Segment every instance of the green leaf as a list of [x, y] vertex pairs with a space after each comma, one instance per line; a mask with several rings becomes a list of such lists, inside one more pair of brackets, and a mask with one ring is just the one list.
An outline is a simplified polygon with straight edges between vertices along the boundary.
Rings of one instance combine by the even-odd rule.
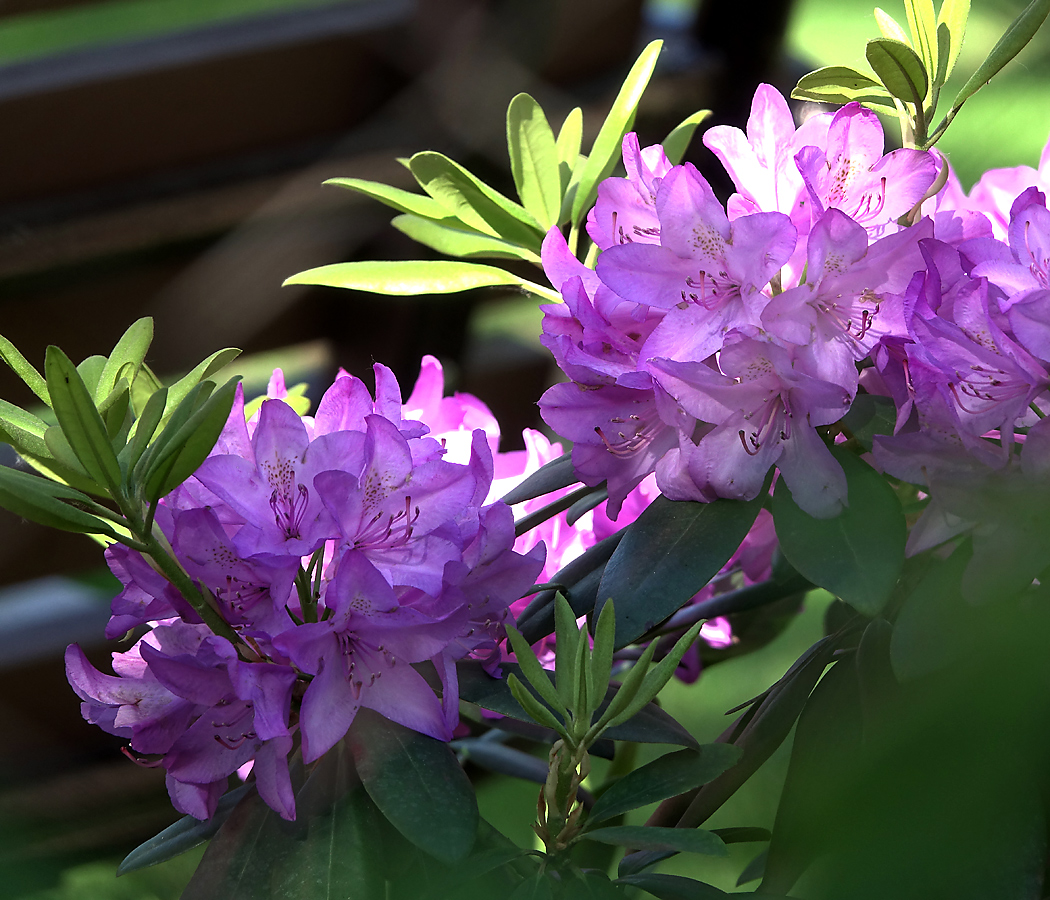
[[181, 484], [197, 470], [214, 447], [229, 417], [240, 376], [231, 379], [221, 388], [213, 393], [203, 405], [193, 413], [160, 453], [152, 461], [144, 476], [145, 497], [151, 501], [169, 493]]
[[563, 651], [555, 654], [556, 680], [558, 693], [562, 703], [568, 707], [574, 702], [577, 694], [576, 671], [568, 648], [577, 646], [579, 632], [576, 622], [576, 617], [567, 600], [559, 594], [555, 598], [556, 647], [559, 641]]
[[567, 710], [560, 697], [547, 672], [540, 664], [531, 647], [513, 626], [506, 626], [507, 636], [523, 675], [544, 700], [564, 717], [567, 716]]
[[681, 607], [716, 574], [737, 549], [755, 521], [762, 504], [762, 495], [751, 501], [719, 500], [709, 503], [674, 501], [659, 497], [632, 523], [606, 566], [598, 594], [599, 605], [610, 598], [616, 602], [616, 647], [625, 647]]
[[560, 301], [560, 296], [554, 291], [531, 283], [503, 269], [474, 263], [438, 260], [434, 261], [363, 261], [328, 265], [304, 271], [287, 279], [284, 284], [311, 284], [359, 290], [382, 294], [407, 296], [452, 293], [488, 286], [508, 286], [521, 287], [554, 301]]
[[528, 93], [519, 93], [510, 102], [507, 112], [507, 139], [513, 179], [523, 205], [535, 218], [544, 232], [557, 222], [562, 201], [561, 179], [559, 168], [559, 154], [553, 132], [540, 105]]
[[47, 449], [47, 455], [67, 470], [73, 472], [79, 477], [84, 479], [92, 485], [92, 490], [96, 493], [106, 491], [97, 482], [88, 475], [84, 467], [80, 462], [59, 425], [48, 426], [43, 438]]
[[868, 62], [888, 91], [901, 100], [913, 104], [918, 115], [922, 114], [923, 105], [929, 85], [927, 73], [922, 61], [911, 47], [899, 41], [882, 38], [869, 41], [866, 46], [865, 54]]
[[128, 366], [131, 370], [126, 374], [129, 384], [133, 381], [135, 375], [142, 364], [153, 338], [153, 319], [144, 316], [131, 325], [118, 341], [102, 369], [94, 393], [95, 403], [101, 403], [115, 387], [123, 369]]
[[[730, 896], [721, 890], [709, 885], [684, 876], [649, 873], [640, 873], [615, 879], [614, 884], [638, 887], [661, 900], [713, 900]], [[770, 898], [770, 900], [779, 900], [779, 898]]]
[[687, 149], [698, 126], [712, 114], [712, 110], [700, 110], [685, 119], [670, 132], [664, 139], [662, 143], [664, 151], [672, 165], [676, 165], [680, 163]]
[[545, 704], [539, 701], [521, 682], [513, 672], [507, 676], [507, 685], [514, 699], [526, 715], [526, 721], [532, 721], [554, 731], [563, 737], [567, 736], [568, 732], [566, 727]]
[[740, 826], [742, 827], [732, 827], [712, 829], [712, 833], [716, 834], [724, 843], [748, 843], [769, 841], [772, 835], [766, 828]]
[[209, 378], [234, 361], [240, 354], [240, 350], [233, 348], [226, 348], [213, 353], [168, 388], [167, 399], [164, 418], [162, 424], [169, 418], [172, 412], [194, 388], [203, 381]]
[[410, 214], [430, 219], [439, 219], [447, 216], [447, 210], [441, 203], [429, 196], [410, 192], [378, 182], [353, 178], [331, 178], [323, 183], [340, 186], [373, 198], [402, 213]]
[[889, 94], [879, 82], [849, 67], [833, 66], [818, 69], [803, 76], [790, 96], [796, 99], [806, 99], [824, 103], [843, 105], [849, 102], [856, 101], [878, 110], [882, 110], [897, 115], [897, 110]]
[[472, 848], [478, 828], [478, 807], [470, 782], [447, 744], [392, 722], [369, 709], [360, 708], [347, 736], [358, 773], [369, 795], [383, 814], [406, 839], [427, 853], [445, 862], [454, 862], [465, 858]]
[[615, 783], [598, 798], [586, 819], [588, 826], [689, 791], [709, 782], [736, 763], [742, 752], [731, 744], [705, 744], [698, 750], [684, 749], [666, 754], [631, 772]]
[[44, 436], [49, 426], [36, 416], [0, 398], [0, 427], [3, 433], [3, 439], [20, 453], [28, 453], [37, 457], [46, 458], [51, 455], [45, 443]]
[[8, 339], [0, 336], [0, 358], [20, 377], [39, 399], [47, 405], [51, 406], [49, 394], [45, 380]]
[[167, 389], [162, 388], [151, 395], [135, 424], [132, 439], [118, 455], [118, 460], [125, 472], [133, 471], [147, 448], [159, 425], [167, 403]]
[[446, 255], [467, 258], [492, 258], [523, 259], [537, 264], [540, 260], [539, 255], [527, 248], [482, 233], [463, 225], [455, 217], [433, 220], [407, 214], [395, 217], [391, 223], [397, 229], [419, 243]]
[[[938, 80], [943, 84], [954, 70], [962, 45], [970, 9], [970, 0], [943, 0], [937, 18], [938, 45], [940, 49], [940, 60], [943, 71], [938, 71]], [[941, 44], [947, 44], [946, 48]]]
[[117, 868], [118, 876], [167, 861], [201, 844], [213, 836], [225, 822], [235, 807], [246, 794], [256, 789], [253, 782], [225, 793], [218, 802], [214, 816], [210, 819], [200, 820], [188, 814], [137, 847], [127, 855]]
[[[560, 187], [563, 197], [567, 189], [570, 179], [580, 153], [582, 138], [582, 110], [577, 106], [568, 113], [559, 131], [556, 142], [559, 162]], [[559, 222], [562, 215], [559, 211]]]
[[772, 509], [781, 549], [788, 561], [806, 578], [836, 595], [865, 616], [874, 616], [881, 612], [892, 591], [903, 566], [907, 526], [899, 500], [883, 476], [849, 452], [834, 448], [833, 454], [842, 467], [848, 483], [848, 506], [838, 517], [817, 520], [801, 510], [793, 500], [785, 482], [779, 480], [774, 495]]
[[68, 357], [57, 347], [53, 345], [47, 348], [45, 363], [47, 386], [58, 422], [67, 441], [88, 475], [105, 487], [115, 496], [119, 494], [122, 477], [117, 459], [102, 419], [84, 382]]
[[651, 640], [644, 650], [640, 658], [632, 666], [623, 682], [604, 710], [602, 714], [592, 726], [591, 733], [595, 736], [603, 732], [615, 718], [619, 717], [634, 701], [638, 696], [642, 688], [648, 669], [655, 654], [656, 642]]
[[579, 483], [579, 479], [574, 472], [571, 459], [571, 453], [567, 453], [545, 464], [501, 498], [508, 506], [529, 500], [568, 486]]
[[1050, 12], [1050, 0], [1033, 0], [1015, 19], [993, 48], [989, 55], [958, 92], [946, 118], [938, 128], [938, 132], [942, 131], [966, 101], [982, 87], [1023, 49], [1034, 36]]
[[553, 894], [550, 877], [543, 872], [536, 872], [534, 875], [519, 883], [509, 896], [507, 900], [553, 900]]
[[896, 406], [891, 398], [874, 394], [860, 393], [855, 398], [848, 412], [840, 421], [840, 425], [868, 451], [872, 449], [874, 436], [879, 435], [893, 435], [897, 414]]
[[0, 467], [0, 506], [19, 516], [46, 526], [76, 533], [101, 534], [117, 539], [118, 535], [108, 522], [70, 503], [87, 504], [91, 499], [77, 490], [42, 477], [7, 467]]
[[570, 220], [575, 227], [594, 202], [598, 184], [610, 174], [620, 157], [622, 140], [633, 124], [638, 104], [654, 70], [663, 42], [658, 40], [650, 43], [642, 52], [630, 70], [595, 140], [579, 178], [578, 185], [572, 200]]
[[432, 151], [424, 151], [411, 156], [411, 170], [413, 175], [427, 193], [445, 207], [447, 211], [474, 229], [538, 250], [542, 236], [540, 225], [529, 212], [490, 187], [457, 163], [442, 154]]
[[649, 826], [613, 826], [588, 831], [580, 835], [582, 839], [628, 847], [638, 850], [688, 852], [716, 856], [728, 856], [728, 850], [724, 842], [710, 831], [669, 827]]
[[905, 9], [913, 40], [910, 45], [917, 49], [926, 72], [936, 75], [938, 68], [937, 19], [932, 0], [905, 0]]
[[86, 358], [75, 367], [77, 371], [84, 383], [90, 394], [94, 396], [96, 390], [103, 370], [107, 361], [105, 356], [95, 354]]
[[615, 639], [615, 614], [614, 605], [611, 601], [605, 605], [600, 614], [594, 629], [594, 642], [591, 660], [592, 683], [594, 687], [591, 696], [603, 696], [611, 677]]
[[[182, 401], [167, 414], [167, 420], [160, 434], [147, 448], [132, 471], [131, 481], [141, 487], [145, 484], [148, 473], [154, 470], [156, 462], [162, 454], [168, 458], [177, 451], [177, 446], [171, 446], [182, 428], [193, 414], [203, 406], [213, 391], [215, 386], [210, 380], [196, 385], [183, 397]], [[165, 409], [171, 408], [170, 390]]]
[[874, 10], [875, 19], [881, 33], [884, 37], [898, 41], [906, 44], [910, 43], [906, 32], [893, 17], [877, 6]]

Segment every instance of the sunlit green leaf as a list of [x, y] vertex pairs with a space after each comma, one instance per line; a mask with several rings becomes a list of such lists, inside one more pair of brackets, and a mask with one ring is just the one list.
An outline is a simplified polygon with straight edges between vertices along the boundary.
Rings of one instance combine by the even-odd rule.
[[889, 94], [879, 82], [849, 67], [833, 66], [821, 68], [802, 77], [791, 94], [793, 98], [840, 105], [856, 101], [872, 108], [896, 114], [897, 111]]
[[106, 521], [74, 505], [89, 502], [90, 498], [72, 488], [41, 477], [7, 467], [0, 467], [0, 506], [19, 516], [49, 527], [72, 532], [102, 534], [115, 538], [117, 534]]
[[698, 126], [712, 114], [712, 110], [701, 110], [686, 118], [665, 137], [662, 143], [664, 151], [672, 165], [676, 165], [680, 163]]
[[568, 186], [569, 180], [574, 169], [580, 152], [582, 140], [582, 110], [578, 106], [570, 111], [564, 120], [557, 136], [556, 145], [558, 153], [560, 178], [560, 188], [563, 196]]
[[103, 367], [94, 392], [95, 402], [100, 404], [114, 388], [123, 369], [128, 366], [131, 370], [126, 376], [130, 384], [142, 363], [153, 339], [153, 318], [145, 317], [139, 319], [131, 325], [118, 341]]
[[507, 139], [513, 179], [523, 205], [535, 218], [544, 232], [556, 223], [560, 210], [562, 195], [559, 168], [559, 155], [554, 134], [540, 105], [528, 94], [520, 93], [511, 100], [507, 112]]
[[540, 260], [539, 255], [528, 248], [470, 229], [453, 216], [437, 221], [406, 214], [395, 217], [391, 223], [397, 229], [419, 243], [446, 255], [464, 258], [490, 258], [523, 259], [537, 264]]
[[956, 64], [962, 45], [970, 9], [970, 0], [943, 0], [937, 17], [938, 42], [939, 48], [942, 42], [941, 37], [942, 31], [946, 36], [948, 50], [946, 55], [942, 49], [939, 59], [941, 66], [938, 79], [943, 83], [951, 74]]
[[889, 92], [901, 100], [913, 104], [917, 110], [921, 111], [929, 84], [927, 73], [922, 61], [911, 47], [901, 42], [883, 38], [869, 41], [866, 47], [865, 54], [869, 64]]
[[443, 205], [429, 196], [410, 192], [378, 182], [354, 178], [332, 178], [323, 183], [340, 186], [373, 198], [400, 212], [428, 218], [439, 219], [447, 215], [447, 210]]
[[910, 43], [907, 33], [904, 30], [894, 18], [877, 6], [874, 10], [875, 19], [880, 31], [884, 37], [898, 41], [906, 44]]
[[0, 335], [0, 358], [20, 377], [39, 399], [49, 406], [51, 405], [48, 389], [44, 378], [25, 358], [9, 340]]
[[913, 37], [911, 44], [917, 51], [927, 73], [931, 76], [935, 75], [938, 71], [937, 18], [932, 0], [905, 0], [904, 4], [908, 21]]
[[240, 354], [240, 350], [233, 348], [225, 348], [211, 354], [184, 376], [168, 387], [164, 421], [170, 416], [172, 412], [193, 389], [204, 380], [209, 378], [234, 361]]
[[580, 222], [583, 216], [593, 203], [599, 183], [610, 174], [620, 156], [622, 140], [633, 124], [638, 104], [654, 70], [662, 45], [662, 41], [652, 41], [642, 52], [630, 70], [594, 142], [579, 180], [578, 187], [572, 200], [570, 221], [575, 225]]

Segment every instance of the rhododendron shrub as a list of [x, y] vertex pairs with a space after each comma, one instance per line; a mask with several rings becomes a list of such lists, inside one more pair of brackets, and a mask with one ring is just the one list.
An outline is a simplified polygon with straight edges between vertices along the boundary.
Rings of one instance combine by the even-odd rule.
[[[205, 839], [211, 842], [184, 897], [541, 898], [709, 897], [758, 880], [762, 896], [863, 900], [889, 897], [1042, 898], [1047, 892], [1046, 850], [1050, 602], [1050, 216], [1046, 165], [989, 171], [967, 195], [936, 143], [967, 100], [1027, 43], [1050, 11], [1045, 0], [1027, 6], [937, 122], [940, 98], [959, 56], [968, 3], [907, 0], [907, 30], [881, 9], [865, 54], [872, 74], [836, 65], [804, 76], [791, 96], [827, 104], [804, 120], [773, 85], [758, 86], [745, 129], [715, 124], [702, 137], [735, 187], [725, 202], [683, 153], [706, 113], [691, 116], [657, 145], [630, 130], [661, 47], [654, 42], [641, 53], [586, 154], [579, 109], [555, 132], [532, 96], [515, 96], [506, 117], [514, 201], [437, 152], [405, 160], [423, 194], [352, 178], [335, 182], [396, 208], [395, 225], [452, 260], [338, 263], [288, 280], [398, 294], [512, 286], [543, 301], [541, 341], [561, 373], [537, 404], [550, 433], [527, 429], [513, 451], [485, 403], [465, 393], [448, 395], [440, 361], [426, 356], [407, 400], [390, 369], [375, 365], [374, 390], [342, 370], [315, 409], [275, 371], [265, 396], [247, 402], [236, 379], [216, 380], [236, 351], [220, 351], [167, 387], [145, 364], [153, 324], [135, 322], [109, 355], [77, 364], [50, 347], [42, 374], [4, 341], [0, 354], [49, 409], [45, 416], [0, 403], [0, 433], [27, 465], [0, 469], [0, 503], [23, 517], [97, 538], [120, 585], [105, 636], [125, 640], [104, 673], [74, 644], [65, 668], [88, 721], [121, 738], [132, 761], [164, 769], [173, 805], [187, 816], [128, 856], [122, 872], [164, 860]], [[705, 691], [706, 671], [732, 657], [743, 680], [767, 685], [700, 742], [657, 702], [672, 677]], [[481, 814], [471, 778], [482, 772], [536, 783], [535, 845], [518, 846]], [[788, 627], [815, 587], [827, 592], [822, 636], [782, 673], [747, 655]], [[730, 803], [787, 741], [791, 746], [774, 817], [737, 822], [767, 804]], [[731, 879], [703, 862], [733, 842], [763, 843]], [[673, 854], [691, 854], [690, 877], [653, 870]], [[898, 118], [901, 146], [890, 151], [876, 111]], [[482, 257], [536, 264], [536, 279], [480, 261]], [[639, 744], [673, 747], [653, 759]]]

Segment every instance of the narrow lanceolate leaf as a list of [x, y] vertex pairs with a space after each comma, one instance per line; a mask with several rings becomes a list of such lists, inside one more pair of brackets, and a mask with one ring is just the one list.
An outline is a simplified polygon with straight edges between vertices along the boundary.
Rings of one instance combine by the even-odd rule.
[[118, 456], [123, 471], [132, 472], [155, 434], [163, 415], [167, 400], [167, 390], [163, 388], [151, 395], [135, 424], [132, 438]]
[[102, 534], [117, 539], [117, 534], [106, 521], [72, 504], [83, 504], [91, 501], [87, 496], [72, 488], [41, 477], [6, 467], [0, 467], [0, 506], [21, 517], [52, 528], [79, 533]]
[[[234, 361], [240, 354], [240, 350], [233, 348], [225, 348], [210, 355], [192, 370], [173, 384], [168, 387], [164, 418], [162, 424], [189, 393], [193, 389], [204, 380], [209, 378]], [[158, 383], [157, 389], [161, 388]]]
[[531, 685], [547, 703], [564, 716], [568, 715], [567, 710], [549, 676], [540, 664], [533, 650], [517, 630], [511, 626], [507, 626], [507, 635], [516, 658], [521, 668], [522, 673]]
[[964, 85], [955, 98], [946, 120], [938, 128], [938, 133], [952, 119], [966, 100], [973, 95], [1021, 51], [1030, 41], [1050, 13], [1050, 0], [1033, 0], [1015, 19], [984, 61]]
[[676, 165], [680, 163], [687, 149], [698, 126], [712, 114], [712, 110], [700, 110], [685, 119], [666, 136], [662, 143], [664, 151], [672, 165]]
[[162, 453], [152, 461], [150, 469], [145, 473], [145, 497], [151, 501], [165, 495], [176, 488], [199, 468], [213, 448], [229, 417], [233, 402], [239, 377], [232, 379], [211, 395], [208, 399], [186, 422]]
[[348, 736], [357, 771], [369, 795], [383, 814], [405, 838], [427, 853], [445, 862], [454, 862], [465, 858], [474, 844], [479, 818], [476, 799], [470, 783], [447, 744], [392, 722], [370, 710], [362, 708], [357, 714]]
[[25, 358], [9, 340], [0, 335], [0, 358], [20, 377], [39, 399], [49, 406], [51, 405], [48, 389], [44, 377]]
[[832, 66], [818, 69], [802, 77], [790, 96], [796, 99], [806, 99], [824, 103], [844, 105], [849, 102], [856, 101], [872, 108], [896, 114], [896, 110], [891, 97], [881, 83], [849, 67]]
[[100, 404], [114, 388], [124, 369], [128, 369], [125, 375], [130, 385], [143, 361], [153, 338], [153, 319], [144, 316], [131, 325], [118, 341], [103, 367], [95, 391], [95, 402]]
[[522, 259], [536, 263], [540, 262], [540, 256], [528, 248], [470, 229], [453, 216], [439, 220], [425, 219], [415, 215], [405, 214], [394, 218], [390, 224], [414, 240], [443, 254], [464, 258], [491, 258]]
[[751, 501], [720, 499], [710, 503], [674, 501], [659, 496], [629, 527], [605, 568], [598, 594], [599, 605], [611, 598], [616, 602], [616, 647], [626, 646], [681, 607], [716, 574], [736, 550], [750, 529], [761, 508], [762, 495]]
[[535, 218], [524, 208], [490, 187], [457, 163], [442, 154], [431, 151], [424, 151], [411, 157], [411, 170], [413, 175], [427, 193], [467, 225], [485, 233], [538, 249], [542, 235], [542, 230]]
[[672, 677], [685, 652], [697, 639], [703, 623], [697, 622], [677, 641], [671, 652], [647, 673], [637, 695], [627, 706], [625, 710], [612, 720], [613, 724], [633, 716], [643, 706], [656, 698], [659, 693]]
[[581, 835], [582, 839], [632, 848], [638, 850], [688, 852], [716, 856], [728, 856], [728, 850], [725, 844], [717, 835], [705, 830], [652, 826], [613, 826], [588, 831]]
[[577, 107], [570, 111], [563, 122], [556, 141], [559, 162], [560, 182], [560, 189], [563, 196], [575, 166], [580, 152], [582, 139], [582, 110]]
[[662, 45], [662, 41], [653, 41], [643, 51], [628, 74], [594, 142], [581, 175], [572, 203], [570, 220], [574, 225], [580, 222], [583, 215], [593, 203], [597, 190], [597, 185], [609, 175], [618, 160], [624, 135], [629, 131], [633, 123], [639, 101], [653, 73]]
[[901, 100], [914, 105], [917, 110], [921, 111], [929, 84], [927, 72], [923, 62], [911, 47], [899, 41], [883, 38], [869, 41], [866, 47], [865, 54], [869, 64], [889, 92]]
[[[970, 8], [970, 0], [943, 0], [937, 18], [938, 43], [941, 48], [940, 67], [938, 80], [942, 83], [950, 76], [956, 64], [965, 34], [965, 30]], [[942, 48], [947, 43], [947, 54]]]
[[45, 443], [44, 436], [49, 426], [36, 416], [0, 398], [0, 438], [11, 445], [20, 453], [26, 452], [37, 457], [47, 458], [50, 454]]
[[115, 495], [119, 492], [121, 481], [120, 468], [104, 424], [96, 408], [91, 395], [73, 364], [60, 349], [53, 345], [48, 347], [45, 360], [45, 374], [47, 386], [58, 422], [70, 446], [87, 473], [101, 485], [105, 486]]
[[599, 797], [587, 818], [587, 827], [639, 808], [687, 792], [707, 783], [724, 772], [739, 760], [742, 752], [731, 744], [705, 744], [698, 750], [684, 749], [667, 754], [633, 771], [615, 783]]
[[935, 75], [938, 71], [937, 18], [932, 0], [905, 0], [905, 8], [908, 21], [913, 37], [911, 44], [915, 49], [923, 63], [927, 73]]
[[877, 6], [874, 10], [875, 19], [880, 31], [884, 37], [906, 43], [910, 43], [907, 33], [904, 30], [894, 18]]
[[566, 453], [544, 465], [501, 498], [502, 502], [513, 505], [580, 482], [574, 472], [571, 459], [571, 453]]
[[340, 186], [373, 198], [402, 213], [412, 214], [426, 218], [439, 219], [447, 215], [447, 209], [430, 196], [410, 192], [378, 182], [354, 178], [332, 178], [323, 183]]
[[287, 279], [284, 284], [312, 284], [358, 290], [381, 294], [405, 296], [454, 293], [486, 286], [519, 286], [524, 282], [511, 273], [497, 267], [456, 261], [361, 261], [328, 265], [304, 271]]
[[601, 611], [594, 629], [594, 641], [591, 665], [595, 687], [600, 686], [601, 695], [610, 681], [615, 640], [615, 612], [613, 603], [609, 601]]
[[[180, 431], [192, 415], [203, 406], [213, 391], [215, 386], [213, 381], [205, 381], [195, 386], [169, 414], [161, 432], [148, 446], [133, 469], [131, 481], [140, 488], [146, 483], [148, 473], [154, 472], [156, 461], [162, 456], [169, 458], [179, 448], [175, 440]], [[170, 393], [165, 407], [171, 407]]]
[[559, 168], [559, 156], [555, 138], [544, 112], [536, 100], [526, 93], [520, 93], [511, 100], [507, 112], [507, 139], [513, 179], [523, 205], [536, 219], [544, 232], [556, 223], [560, 210], [562, 195]]
[[777, 483], [772, 508], [781, 549], [788, 561], [807, 579], [837, 595], [864, 615], [875, 616], [880, 612], [889, 598], [903, 565], [906, 536], [906, 522], [899, 500], [892, 489], [878, 472], [849, 452], [835, 449], [833, 453], [842, 466], [848, 482], [848, 506], [839, 516], [829, 519], [815, 519], [797, 507], [784, 482]]

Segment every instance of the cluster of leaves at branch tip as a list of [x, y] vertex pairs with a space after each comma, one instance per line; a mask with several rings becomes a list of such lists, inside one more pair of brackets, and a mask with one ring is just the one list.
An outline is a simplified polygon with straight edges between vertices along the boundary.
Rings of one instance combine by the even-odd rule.
[[144, 361], [153, 337], [153, 320], [143, 317], [129, 327], [108, 357], [92, 355], [76, 366], [56, 345], [47, 348], [43, 375], [5, 338], [0, 337], [0, 356], [47, 407], [33, 412], [0, 400], [0, 439], [11, 445], [37, 474], [6, 467], [0, 468], [0, 505], [31, 521], [58, 529], [91, 535], [104, 545], [117, 541], [147, 554], [211, 625], [226, 633], [208, 601], [165, 548], [166, 542], [153, 521], [159, 499], [177, 487], [199, 467], [214, 445], [229, 417], [239, 378], [231, 378], [220, 387], [211, 377], [235, 359], [240, 351], [228, 348], [212, 354], [181, 379], [166, 388]]
[[874, 110], [898, 117], [904, 146], [928, 150], [938, 141], [965, 102], [969, 99], [1025, 47], [1050, 13], [1050, 0], [1032, 0], [1015, 19], [980, 66], [962, 85], [941, 121], [933, 127], [941, 91], [954, 70], [961, 49], [970, 9], [970, 0], [944, 0], [936, 11], [932, 0], [905, 0], [908, 31], [882, 9], [875, 8], [874, 15], [882, 36], [868, 41], [864, 55], [875, 77], [845, 66], [825, 67], [803, 76], [792, 93], [792, 97], [839, 105], [855, 101]]
[[[619, 160], [623, 138], [633, 126], [639, 101], [653, 73], [663, 42], [655, 40], [644, 49], [628, 74], [587, 155], [582, 152], [583, 116], [580, 107], [570, 111], [556, 135], [539, 103], [527, 93], [516, 94], [507, 108], [506, 131], [511, 173], [519, 201], [512, 200], [451, 159], [435, 151], [420, 151], [404, 162], [424, 194], [358, 178], [333, 178], [329, 182], [375, 199], [400, 213], [391, 224], [414, 240], [455, 260], [358, 261], [316, 267], [291, 277], [284, 283], [334, 286], [389, 295], [447, 294], [483, 287], [515, 288], [547, 301], [560, 302], [559, 292], [499, 267], [472, 261], [480, 259], [523, 260], [539, 266], [542, 237], [553, 227], [569, 227], [570, 243], [575, 249], [586, 214], [594, 204], [599, 184], [611, 174]], [[668, 158], [678, 163], [699, 124], [711, 113], [705, 110], [691, 115], [668, 134], [663, 143]]]
[[524, 637], [514, 627], [507, 627], [508, 638], [526, 680], [536, 693], [531, 692], [513, 673], [508, 676], [508, 685], [518, 703], [536, 722], [554, 730], [560, 738], [550, 750], [548, 779], [541, 793], [539, 819], [534, 828], [551, 854], [565, 850], [581, 832], [582, 807], [576, 800], [576, 792], [589, 770], [588, 750], [606, 730], [627, 721], [654, 699], [673, 675], [687, 649], [695, 642], [703, 623], [697, 623], [686, 632], [664, 658], [651, 667], [658, 641], [651, 642], [624, 680], [601, 715], [596, 718], [612, 674], [615, 639], [615, 609], [611, 599], [603, 607], [594, 628], [592, 648], [588, 627], [577, 628], [576, 618], [568, 602], [559, 594], [556, 599], [555, 680], [554, 684]]

